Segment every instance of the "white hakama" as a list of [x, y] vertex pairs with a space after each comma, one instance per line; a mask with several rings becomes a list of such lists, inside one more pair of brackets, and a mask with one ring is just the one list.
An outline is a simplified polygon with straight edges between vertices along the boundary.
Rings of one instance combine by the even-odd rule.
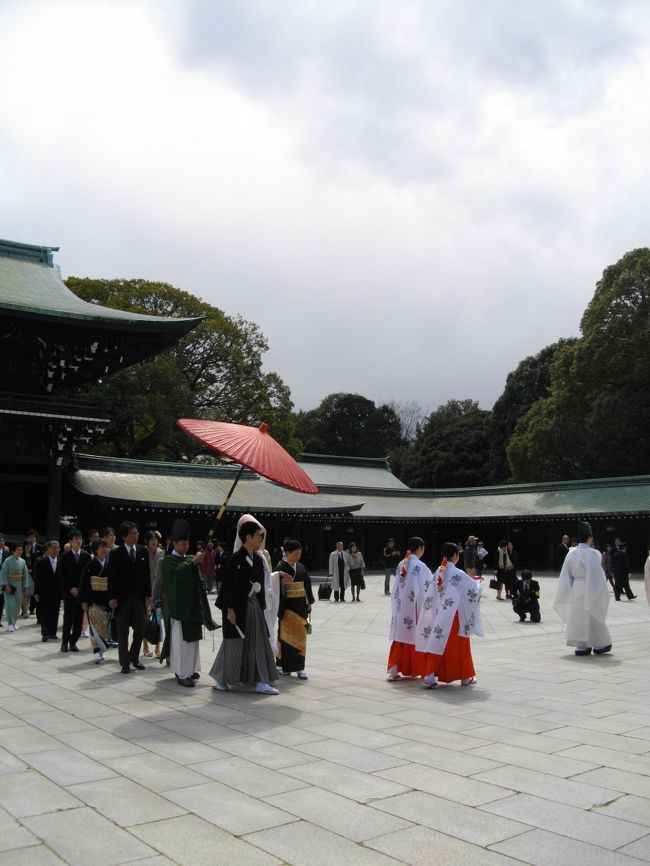
[[609, 604], [609, 590], [606, 576], [601, 564], [601, 554], [585, 543], [581, 543], [576, 547], [571, 549], [566, 556], [560, 575], [554, 606], [555, 610], [566, 625], [567, 645], [575, 647], [601, 649], [612, 644], [611, 636], [605, 621]]
[[191, 678], [193, 673], [200, 671], [200, 641], [190, 642], [183, 640], [182, 623], [172, 618], [170, 621], [171, 625], [170, 648], [170, 670], [181, 679]]

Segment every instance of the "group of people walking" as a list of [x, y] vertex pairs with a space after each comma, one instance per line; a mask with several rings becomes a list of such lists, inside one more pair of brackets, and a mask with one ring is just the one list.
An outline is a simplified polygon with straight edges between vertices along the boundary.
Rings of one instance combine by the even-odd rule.
[[[209, 584], [203, 564], [209, 549], [200, 544], [194, 556], [189, 554], [190, 538], [188, 521], [176, 520], [165, 551], [159, 533], [149, 530], [141, 546], [137, 524], [126, 520], [117, 532], [107, 526], [84, 550], [82, 532], [72, 529], [63, 554], [56, 539], [45, 543], [30, 570], [23, 556], [24, 544], [0, 545], [0, 596], [9, 621], [8, 632], [16, 631], [25, 599], [33, 595], [43, 642], [58, 640], [61, 601], [63, 606], [60, 652], [78, 652], [83, 620], [87, 618], [94, 663], [101, 664], [109, 647], [117, 646], [121, 674], [145, 669], [140, 655], [153, 656], [145, 639], [148, 618], [155, 619], [158, 611], [162, 626], [152, 640], [158, 658], [169, 665], [180, 686], [193, 687], [201, 671], [199, 644], [205, 628], [211, 631], [221, 628], [213, 619], [207, 595]], [[250, 683], [261, 694], [279, 694], [271, 684], [281, 676], [295, 674], [306, 681], [306, 652], [313, 596], [310, 577], [300, 560], [302, 548], [298, 541], [285, 540], [281, 560], [272, 570], [264, 527], [249, 514], [239, 520], [234, 553], [219, 569], [220, 587], [215, 604], [223, 616], [224, 639], [211, 670], [217, 691], [227, 691], [232, 685]], [[160, 646], [164, 622], [164, 643]]]
[[[77, 652], [86, 616], [94, 662], [101, 664], [109, 647], [117, 645], [121, 674], [144, 669], [140, 657], [144, 640], [145, 655], [153, 655], [144, 639], [146, 619], [160, 612], [165, 638], [160, 650], [160, 632], [151, 639], [161, 663], [166, 661], [180, 686], [193, 687], [200, 674], [199, 642], [205, 632], [223, 627], [223, 640], [210, 671], [217, 691], [227, 691], [239, 684], [252, 684], [260, 694], [279, 694], [275, 685], [282, 674], [306, 680], [307, 637], [311, 630], [310, 614], [314, 600], [310, 576], [301, 561], [301, 543], [285, 538], [280, 561], [273, 566], [266, 545], [266, 530], [252, 514], [240, 518], [233, 553], [220, 570], [220, 586], [215, 605], [222, 613], [222, 627], [213, 621], [203, 563], [207, 553], [203, 544], [190, 556], [189, 524], [183, 520], [175, 521], [166, 551], [157, 532], [147, 532], [145, 546], [138, 544], [138, 526], [124, 521], [117, 535], [109, 526], [84, 548], [81, 531], [71, 530], [64, 553], [55, 539], [39, 550], [34, 539], [6, 547], [0, 536], [0, 597], [10, 632], [16, 631], [20, 617], [28, 617], [31, 603], [35, 603], [43, 643], [57, 639], [61, 602], [63, 606], [60, 652]], [[391, 681], [420, 676], [428, 689], [458, 680], [465, 686], [476, 683], [469, 636], [483, 634], [480, 606], [482, 576], [459, 569], [460, 547], [450, 541], [442, 546], [440, 565], [433, 574], [423, 560], [425, 541], [416, 536], [410, 538], [403, 558], [391, 538], [384, 551], [387, 588], [391, 596], [390, 649], [386, 673]], [[579, 656], [610, 653], [613, 644], [606, 623], [609, 595], [608, 580], [613, 580], [615, 598], [636, 598], [629, 587], [629, 565], [624, 544], [620, 540], [602, 554], [594, 548], [591, 525], [580, 521], [575, 546], [565, 546], [554, 608], [566, 626], [567, 643]], [[494, 585], [498, 600], [505, 588], [519, 618], [540, 622], [540, 586], [528, 569], [517, 578], [516, 554], [506, 541], [499, 543]], [[354, 542], [347, 550], [340, 541], [330, 556], [329, 570], [336, 602], [344, 602], [347, 589], [352, 588], [352, 600], [358, 600], [366, 565]], [[650, 600], [650, 556], [646, 565], [646, 586]]]

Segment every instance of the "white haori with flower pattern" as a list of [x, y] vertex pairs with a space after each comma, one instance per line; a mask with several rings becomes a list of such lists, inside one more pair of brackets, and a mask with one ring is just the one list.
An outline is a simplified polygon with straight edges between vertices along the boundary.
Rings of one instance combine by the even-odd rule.
[[389, 636], [389, 640], [414, 645], [418, 609], [417, 602], [423, 583], [432, 579], [432, 574], [429, 568], [414, 554], [410, 554], [406, 563], [406, 574], [401, 574], [404, 559], [397, 568], [392, 591], [392, 616]]
[[471, 634], [483, 636], [484, 632], [480, 611], [481, 584], [448, 561], [444, 569], [439, 568], [434, 575], [423, 583], [418, 601], [419, 617], [416, 629], [416, 650], [441, 656], [446, 648], [455, 615], [458, 611], [460, 636], [469, 638]]

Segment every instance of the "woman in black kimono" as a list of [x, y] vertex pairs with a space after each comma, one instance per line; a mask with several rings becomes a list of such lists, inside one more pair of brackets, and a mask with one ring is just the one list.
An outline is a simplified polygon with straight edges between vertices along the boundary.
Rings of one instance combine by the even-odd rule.
[[310, 577], [306, 569], [299, 561], [302, 551], [301, 544], [293, 539], [284, 543], [285, 558], [279, 563], [276, 570], [281, 576], [281, 589], [278, 615], [279, 619], [278, 663], [285, 675], [296, 671], [299, 678], [304, 680], [308, 679], [305, 667], [307, 640], [308, 619], [314, 599]]

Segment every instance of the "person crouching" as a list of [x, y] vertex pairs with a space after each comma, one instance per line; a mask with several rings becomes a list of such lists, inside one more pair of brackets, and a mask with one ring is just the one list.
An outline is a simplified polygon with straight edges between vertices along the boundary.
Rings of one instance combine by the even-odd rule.
[[520, 621], [524, 622], [528, 613], [532, 622], [539, 623], [541, 618], [539, 599], [540, 595], [540, 587], [538, 582], [533, 579], [531, 570], [522, 570], [520, 578], [513, 589], [513, 609], [518, 614]]

